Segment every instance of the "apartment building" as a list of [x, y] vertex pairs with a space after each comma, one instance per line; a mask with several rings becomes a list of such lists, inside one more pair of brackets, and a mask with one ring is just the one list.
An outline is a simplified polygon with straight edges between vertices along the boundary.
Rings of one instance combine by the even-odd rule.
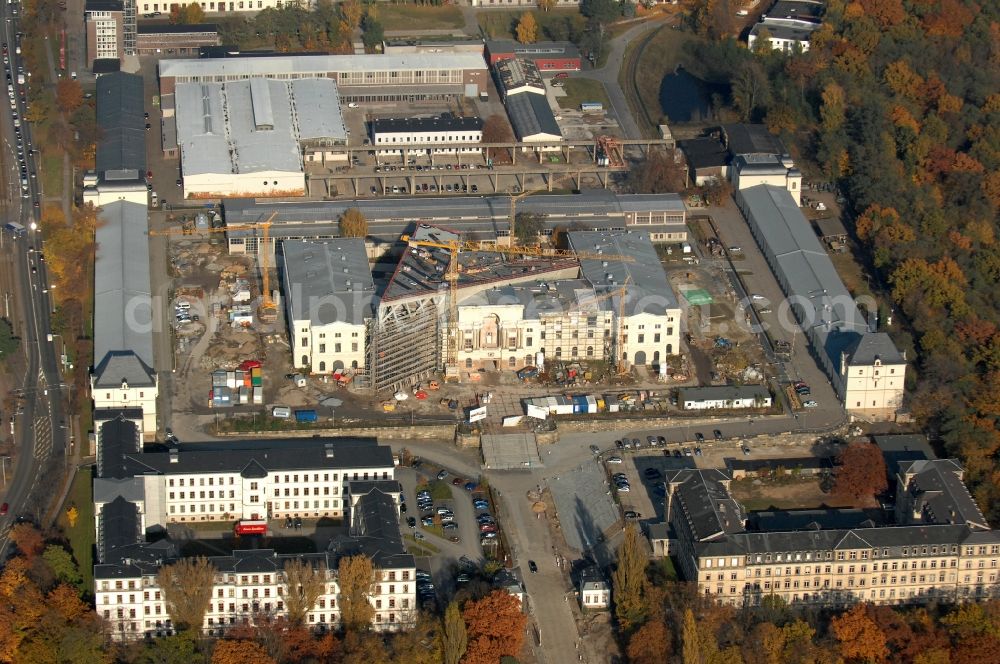
[[[755, 606], [765, 595], [777, 595], [789, 603], [840, 606], [862, 601], [884, 604], [897, 604], [971, 600], [994, 596], [1000, 570], [1000, 532], [990, 530], [961, 480], [961, 469], [954, 460], [935, 460], [902, 470], [897, 482], [897, 521], [892, 525], [876, 525], [863, 510], [829, 510], [827, 515], [818, 513], [804, 526], [795, 519], [772, 518], [758, 523], [757, 531], [746, 530], [746, 513], [729, 492], [730, 474], [722, 469], [669, 471], [667, 475], [666, 509], [677, 538], [673, 550], [687, 579], [697, 584], [699, 592], [726, 604]], [[932, 504], [934, 509], [899, 509], [899, 505]], [[853, 517], [857, 521], [846, 528], [842, 524]]]
[[124, 54], [124, 30], [125, 10], [121, 0], [87, 0], [84, 9], [84, 14], [87, 54], [87, 66], [92, 69], [96, 59], [111, 59], [120, 60]]
[[[410, 626], [414, 619], [416, 607], [415, 566], [413, 556], [406, 552], [399, 535], [397, 502], [377, 488], [371, 488], [356, 502], [351, 515], [351, 535], [332, 539], [328, 551], [305, 554], [280, 554], [271, 549], [237, 550], [226, 556], [214, 556], [207, 559], [214, 570], [211, 598], [204, 617], [203, 630], [210, 635], [223, 635], [228, 626], [251, 624], [261, 615], [269, 619], [286, 613], [284, 598], [287, 591], [287, 564], [293, 561], [306, 561], [323, 579], [323, 591], [306, 615], [306, 625], [318, 631], [336, 628], [340, 622], [340, 590], [337, 580], [337, 567], [342, 556], [364, 555], [370, 558], [376, 571], [369, 600], [374, 610], [372, 628], [378, 631], [391, 631]], [[99, 538], [102, 554], [95, 568], [95, 603], [97, 614], [105, 620], [113, 638], [120, 640], [169, 635], [174, 629], [165, 594], [160, 585], [159, 569], [178, 560], [176, 547], [167, 539], [151, 544], [137, 542], [126, 535], [137, 531], [135, 515], [130, 516], [127, 502], [121, 499], [109, 507], [116, 517], [106, 522]]]
[[293, 363], [296, 368], [319, 374], [333, 373], [338, 370], [364, 368], [366, 364], [366, 324], [373, 316], [375, 289], [367, 257], [364, 238], [341, 238], [321, 241], [287, 240], [282, 244], [283, 281]]

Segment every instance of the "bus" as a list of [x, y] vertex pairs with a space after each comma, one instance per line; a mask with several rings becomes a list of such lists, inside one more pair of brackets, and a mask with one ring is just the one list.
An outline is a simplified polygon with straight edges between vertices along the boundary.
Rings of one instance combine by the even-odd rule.
[[235, 533], [237, 536], [250, 535], [267, 535], [267, 520], [240, 520], [235, 527]]
[[598, 102], [582, 102], [580, 106], [581, 111], [585, 113], [592, 112], [603, 112], [604, 108], [602, 103]]
[[26, 230], [22, 224], [15, 222], [10, 222], [4, 225], [4, 229], [10, 232], [15, 235], [21, 235], [25, 234]]

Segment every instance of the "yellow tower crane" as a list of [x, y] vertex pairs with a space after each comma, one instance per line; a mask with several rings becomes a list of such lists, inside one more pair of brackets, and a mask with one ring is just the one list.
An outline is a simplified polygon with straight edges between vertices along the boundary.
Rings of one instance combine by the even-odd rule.
[[522, 256], [532, 256], [554, 258], [583, 259], [623, 262], [635, 262], [635, 257], [615, 254], [580, 252], [533, 247], [495, 247], [481, 248], [479, 243], [456, 240], [446, 241], [434, 241], [416, 240], [407, 235], [403, 235], [400, 240], [412, 247], [427, 247], [447, 250], [450, 255], [448, 266], [445, 277], [449, 284], [449, 304], [446, 337], [446, 364], [445, 379], [458, 379], [458, 367], [457, 294], [460, 268], [458, 259], [460, 252], [464, 251]]
[[261, 322], [274, 322], [277, 317], [277, 307], [272, 297], [270, 285], [270, 229], [277, 212], [275, 212], [266, 220], [259, 223], [247, 224], [232, 224], [217, 228], [211, 228], [200, 230], [192, 230], [183, 228], [158, 231], [149, 231], [149, 236], [162, 236], [193, 235], [201, 233], [224, 233], [230, 231], [262, 231], [262, 244], [258, 246], [257, 255], [262, 287], [261, 292], [262, 299], [258, 314]]
[[627, 292], [627, 287], [631, 280], [631, 275], [628, 275], [621, 287], [606, 292], [596, 297], [594, 301], [596, 303], [619, 296], [619, 302], [615, 333], [612, 340], [612, 350], [610, 354], [612, 365], [619, 375], [627, 373], [627, 363], [624, 358], [625, 332], [624, 333], [625, 304]]

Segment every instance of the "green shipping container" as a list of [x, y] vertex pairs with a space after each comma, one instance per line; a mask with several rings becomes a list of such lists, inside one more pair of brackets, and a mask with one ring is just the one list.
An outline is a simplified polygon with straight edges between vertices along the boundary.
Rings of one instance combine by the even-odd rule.
[[253, 376], [252, 379], [252, 386], [255, 387], [261, 387], [262, 385], [262, 378], [259, 376]]

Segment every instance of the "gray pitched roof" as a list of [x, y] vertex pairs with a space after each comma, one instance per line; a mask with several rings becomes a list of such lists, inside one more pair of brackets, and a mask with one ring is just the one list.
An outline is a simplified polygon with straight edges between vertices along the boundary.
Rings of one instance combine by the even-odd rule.
[[119, 366], [110, 374], [101, 377], [101, 386], [124, 377], [130, 377], [140, 384], [141, 374], [154, 367], [152, 339], [152, 306], [149, 267], [147, 208], [141, 204], [119, 200], [103, 206], [99, 213], [96, 234], [94, 339], [94, 359], [99, 367], [107, 362], [109, 354], [127, 352], [139, 360], [138, 365], [126, 355], [110, 361]]
[[100, 561], [104, 563], [114, 562], [120, 554], [122, 548], [142, 542], [141, 523], [137, 506], [120, 496], [103, 506], [98, 517], [99, 528], [98, 539], [98, 556]]
[[900, 463], [900, 475], [913, 475], [906, 489], [911, 495], [914, 506], [914, 511], [919, 512], [925, 523], [944, 524], [963, 524], [979, 528], [989, 528], [988, 522], [962, 481], [962, 468], [958, 461], [953, 459], [936, 459], [907, 461]]
[[363, 238], [343, 238], [323, 241], [283, 241], [282, 246], [283, 277], [290, 318], [294, 320], [310, 320], [313, 325], [323, 325], [338, 321], [359, 325], [372, 316], [375, 291]]
[[101, 423], [99, 429], [99, 440], [97, 462], [98, 477], [122, 479], [133, 476], [125, 471], [124, 456], [140, 451], [140, 429], [134, 422], [121, 415]]
[[505, 101], [505, 106], [515, 133], [518, 139], [523, 141], [538, 136], [550, 136], [562, 140], [561, 131], [545, 95], [529, 93], [511, 95]]
[[[645, 231], [573, 231], [568, 234], [569, 243], [574, 251], [592, 254], [604, 254], [634, 257], [634, 262], [629, 262], [586, 258], [580, 260], [582, 275], [600, 293], [621, 289], [628, 280], [625, 308], [627, 314], [632, 315], [642, 312], [663, 313], [664, 309], [677, 309], [679, 305], [676, 295], [667, 278], [655, 248]], [[619, 305], [615, 296], [614, 303], [616, 311]]]
[[784, 154], [786, 150], [780, 139], [769, 131], [764, 124], [727, 124], [722, 127], [724, 139], [731, 155], [762, 154]]
[[768, 399], [772, 396], [765, 385], [726, 385], [722, 386], [711, 386], [683, 388], [679, 390], [679, 401], [689, 400], [700, 401], [714, 400], [761, 399]]
[[683, 469], [674, 471], [670, 470], [666, 471], [666, 482], [673, 493], [683, 514], [694, 541], [703, 542], [724, 538], [729, 534], [741, 532], [743, 528], [743, 514], [742, 507], [730, 494], [724, 482], [732, 478], [726, 472], [718, 469]]
[[483, 121], [477, 117], [462, 117], [449, 113], [444, 113], [438, 116], [428, 117], [389, 118], [377, 118], [371, 121], [371, 133], [374, 137], [382, 133], [439, 132], [454, 131], [466, 131], [473, 132], [482, 131]]
[[906, 362], [904, 356], [895, 346], [888, 334], [884, 333], [866, 333], [854, 345], [847, 350], [848, 365], [860, 365], [869, 366], [874, 364], [876, 360], [880, 360], [882, 364], [897, 364]]
[[146, 170], [145, 131], [143, 84], [140, 76], [119, 71], [101, 76], [97, 79], [96, 98], [96, 117], [100, 135], [96, 148], [95, 166], [99, 174], [109, 170], [136, 170], [144, 174]]

